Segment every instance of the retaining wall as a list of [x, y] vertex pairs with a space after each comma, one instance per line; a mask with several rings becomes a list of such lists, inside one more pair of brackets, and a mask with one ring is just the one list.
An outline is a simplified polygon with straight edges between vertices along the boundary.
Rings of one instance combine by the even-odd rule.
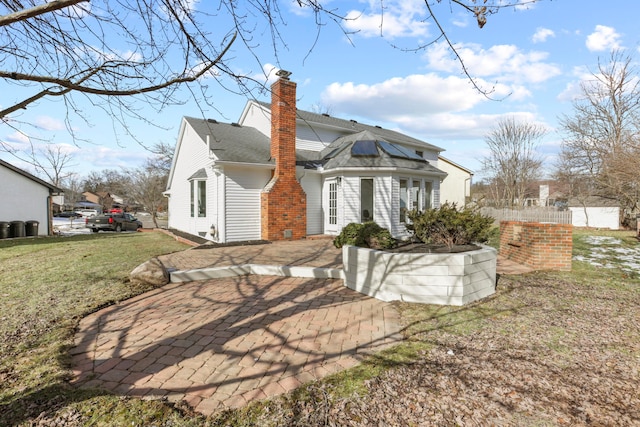
[[393, 253], [351, 246], [343, 246], [343, 258], [345, 281], [346, 286], [357, 291], [384, 301], [402, 301], [446, 305], [463, 305], [491, 295], [495, 292], [496, 278], [497, 251], [490, 247], [462, 253], [438, 254]]

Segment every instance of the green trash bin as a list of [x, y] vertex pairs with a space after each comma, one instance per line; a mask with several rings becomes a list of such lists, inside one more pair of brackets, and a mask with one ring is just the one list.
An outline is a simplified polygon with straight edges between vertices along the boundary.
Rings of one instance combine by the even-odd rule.
[[0, 221], [0, 239], [5, 239], [10, 237], [10, 222], [6, 221]]
[[11, 237], [15, 238], [20, 237], [25, 237], [25, 222], [23, 221], [11, 221], [10, 226], [10, 233]]
[[39, 222], [34, 220], [30, 220], [25, 222], [25, 230], [26, 236], [32, 237], [38, 235], [38, 232]]

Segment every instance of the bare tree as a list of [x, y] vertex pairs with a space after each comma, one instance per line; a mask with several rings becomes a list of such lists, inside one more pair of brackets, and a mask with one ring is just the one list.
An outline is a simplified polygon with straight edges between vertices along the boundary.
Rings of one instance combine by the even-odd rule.
[[618, 51], [613, 51], [607, 64], [599, 63], [597, 71], [591, 74], [591, 79], [581, 85], [581, 96], [573, 102], [573, 114], [563, 116], [561, 122], [566, 135], [563, 141], [562, 154], [563, 164], [559, 166], [575, 177], [591, 180], [592, 184], [588, 188], [590, 195], [614, 200], [620, 203], [622, 207], [633, 211], [637, 209], [640, 196], [640, 119], [640, 78], [631, 58]]
[[75, 207], [76, 203], [82, 200], [82, 181], [78, 174], [72, 173], [74, 174], [67, 175], [61, 182], [59, 186], [61, 188], [64, 190], [64, 209], [72, 209]]
[[[35, 0], [0, 0], [0, 83], [4, 85], [21, 86], [24, 95], [17, 99], [4, 99], [0, 115], [1, 122], [22, 132], [19, 112], [44, 98], [62, 98], [67, 110], [66, 128], [73, 134], [72, 120], [77, 116], [89, 121], [79, 102], [87, 99], [96, 107], [104, 110], [127, 132], [127, 120], [132, 118], [150, 122], [152, 118], [140, 116], [139, 101], [158, 109], [194, 98], [200, 103], [213, 103], [207, 92], [208, 84], [204, 78], [211, 77], [226, 88], [247, 94], [258, 82], [232, 71], [232, 58], [227, 56], [231, 47], [237, 41], [262, 65], [259, 51], [264, 43], [270, 44], [277, 63], [278, 51], [288, 45], [280, 30], [286, 26], [279, 3], [269, 0], [219, 0], [217, 7], [195, 7], [193, 0], [61, 0], [45, 3]], [[458, 8], [474, 16], [481, 28], [489, 16], [506, 7], [522, 6], [523, 0], [437, 0], [436, 4], [425, 0], [427, 19], [433, 22], [437, 30], [433, 39], [412, 49], [423, 49], [440, 40], [445, 40], [461, 62], [463, 70], [471, 78], [437, 16]], [[315, 19], [316, 42], [328, 22], [334, 22], [340, 30], [349, 35], [344, 26], [347, 10], [341, 11], [335, 3], [312, 0], [296, 0], [297, 7], [311, 11]], [[257, 28], [266, 28], [270, 37], [257, 38]], [[177, 91], [182, 85], [190, 88], [188, 97]], [[211, 28], [220, 31], [224, 24], [229, 26], [221, 33], [213, 34]], [[379, 27], [384, 31], [384, 13]], [[381, 11], [386, 10], [384, 0], [380, 5]]]
[[162, 208], [166, 208], [167, 200], [162, 193], [165, 192], [168, 175], [165, 170], [157, 167], [155, 160], [149, 159], [146, 164], [136, 169], [130, 169], [125, 172], [130, 178], [127, 192], [128, 196], [137, 204], [144, 206], [145, 210], [151, 214], [155, 227], [158, 228], [158, 213]]
[[93, 171], [89, 173], [82, 183], [83, 191], [88, 191], [96, 194], [101, 193], [111, 193], [126, 198], [129, 185], [130, 178], [125, 171], [123, 171], [112, 169], [106, 169], [99, 172]]
[[155, 169], [164, 174], [168, 177], [171, 168], [174, 152], [174, 145], [163, 142], [159, 142], [149, 149], [153, 155], [153, 156], [147, 159], [145, 166], [150, 168]]
[[484, 139], [489, 149], [489, 155], [482, 160], [483, 168], [491, 180], [492, 194], [497, 204], [510, 207], [522, 205], [527, 195], [527, 190], [531, 185], [533, 181], [540, 179], [542, 164], [542, 159], [537, 151], [537, 147], [542, 137], [546, 134], [546, 130], [541, 126], [533, 123], [519, 122], [513, 117], [501, 119]]
[[31, 163], [36, 167], [37, 171], [45, 175], [50, 183], [59, 188], [66, 179], [76, 174], [69, 168], [75, 167], [73, 153], [65, 149], [64, 145], [46, 144], [43, 148], [39, 148], [37, 152], [33, 152], [31, 158]]

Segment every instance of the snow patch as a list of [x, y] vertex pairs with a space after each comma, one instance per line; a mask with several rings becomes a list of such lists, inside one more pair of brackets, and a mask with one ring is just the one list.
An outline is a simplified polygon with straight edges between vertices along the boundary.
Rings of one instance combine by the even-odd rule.
[[635, 273], [640, 273], [640, 247], [630, 248], [621, 247], [622, 240], [614, 237], [604, 236], [589, 236], [585, 238], [585, 242], [593, 246], [589, 255], [585, 256], [578, 255], [573, 257], [574, 260], [588, 263], [601, 268], [619, 268], [625, 271]]

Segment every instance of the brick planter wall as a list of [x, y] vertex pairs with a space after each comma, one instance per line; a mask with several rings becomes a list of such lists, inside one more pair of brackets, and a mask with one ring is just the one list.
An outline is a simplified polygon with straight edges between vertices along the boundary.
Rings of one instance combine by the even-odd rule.
[[500, 221], [500, 255], [515, 262], [525, 265], [538, 270], [555, 270], [570, 271], [572, 259], [572, 225], [567, 224], [509, 221]]

